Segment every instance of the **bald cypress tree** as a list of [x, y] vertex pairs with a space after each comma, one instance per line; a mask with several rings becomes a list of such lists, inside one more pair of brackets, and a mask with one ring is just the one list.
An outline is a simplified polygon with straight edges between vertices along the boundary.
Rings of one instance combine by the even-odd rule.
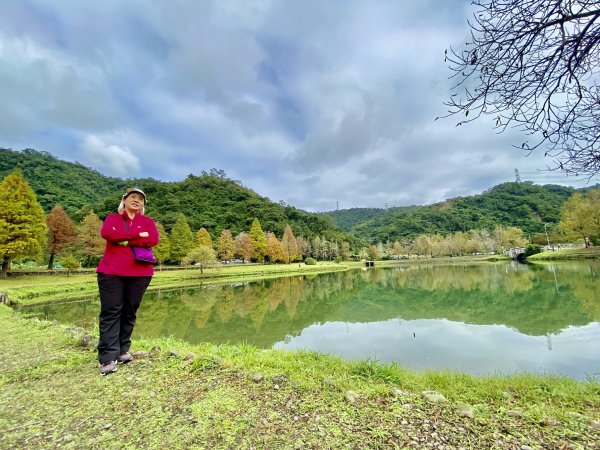
[[234, 252], [234, 242], [231, 231], [228, 228], [222, 231], [220, 236], [217, 242], [217, 249], [219, 257], [223, 260], [229, 260], [233, 258]]
[[254, 249], [251, 239], [247, 233], [241, 233], [237, 235], [234, 241], [234, 256], [237, 256], [241, 258], [245, 261], [249, 261], [251, 260]]
[[75, 226], [64, 210], [61, 205], [55, 205], [46, 218], [46, 223], [48, 227], [48, 247], [50, 254], [48, 265], [49, 270], [53, 269], [54, 261], [57, 254], [66, 246], [77, 241], [77, 230]]
[[259, 262], [263, 262], [264, 258], [267, 254], [267, 240], [260, 223], [258, 219], [255, 218], [252, 223], [251, 228], [249, 234], [250, 240], [252, 243], [254, 251], [253, 252], [252, 259], [253, 259]]
[[157, 221], [156, 225], [159, 237], [159, 242], [155, 248], [154, 246], [154, 253], [157, 260], [161, 266], [169, 257], [171, 253], [171, 246], [170, 239], [162, 224]]
[[102, 222], [98, 216], [93, 211], [89, 211], [82, 220], [78, 228], [78, 244], [79, 250], [83, 256], [85, 267], [89, 267], [94, 265], [98, 262], [102, 255], [106, 244], [106, 242], [101, 235]]
[[290, 226], [286, 225], [282, 239], [281, 243], [284, 250], [286, 254], [286, 258], [288, 263], [302, 259], [297, 241]]
[[267, 233], [266, 241], [267, 243], [267, 255], [269, 259], [272, 263], [287, 262], [288, 256], [284, 250], [280, 241], [279, 241], [274, 233]]
[[171, 231], [170, 241], [171, 247], [171, 254], [170, 258], [181, 263], [183, 259], [194, 247], [194, 237], [186, 218], [183, 214], [180, 214]]
[[17, 170], [5, 177], [0, 184], [0, 260], [2, 264], [2, 271], [5, 276], [14, 258], [26, 257], [34, 257], [40, 253], [45, 245], [47, 229], [43, 211], [33, 191], [19, 170]]
[[203, 227], [201, 227], [196, 234], [196, 247], [207, 247], [212, 248], [212, 239], [210, 235], [207, 230]]

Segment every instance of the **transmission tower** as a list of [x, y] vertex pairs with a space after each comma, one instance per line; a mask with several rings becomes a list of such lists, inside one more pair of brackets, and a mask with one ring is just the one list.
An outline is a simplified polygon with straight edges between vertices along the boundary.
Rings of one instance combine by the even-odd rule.
[[515, 173], [515, 181], [517, 184], [521, 182], [521, 181], [518, 169], [516, 168], [514, 169]]

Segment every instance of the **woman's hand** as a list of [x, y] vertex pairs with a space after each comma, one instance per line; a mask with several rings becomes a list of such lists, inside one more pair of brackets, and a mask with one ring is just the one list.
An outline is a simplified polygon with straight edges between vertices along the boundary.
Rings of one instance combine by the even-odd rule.
[[149, 233], [145, 231], [144, 232], [140, 232], [139, 234], [139, 238], [140, 237], [144, 238], [149, 236]]

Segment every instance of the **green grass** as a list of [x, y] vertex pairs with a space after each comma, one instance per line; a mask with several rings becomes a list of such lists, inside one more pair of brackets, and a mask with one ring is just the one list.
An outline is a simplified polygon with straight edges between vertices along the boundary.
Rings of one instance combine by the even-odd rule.
[[[0, 448], [66, 448], [109, 449], [115, 448], [288, 449], [465, 448], [561, 448], [595, 449], [600, 441], [600, 384], [594, 381], [580, 382], [564, 378], [536, 376], [478, 377], [446, 372], [413, 372], [396, 365], [381, 364], [375, 361], [346, 362], [310, 351], [261, 350], [248, 345], [192, 345], [169, 338], [134, 341], [134, 350], [146, 350], [151, 356], [139, 358], [109, 377], [98, 376], [95, 348], [81, 345], [85, 331], [29, 319], [0, 304], [0, 361]], [[420, 394], [430, 389], [445, 395], [447, 403], [429, 405]], [[466, 403], [473, 409], [473, 418], [460, 415], [457, 407]], [[347, 400], [349, 389], [358, 394], [354, 400]], [[185, 356], [192, 353], [196, 356], [186, 361]]]
[[[194, 286], [208, 282], [225, 282], [244, 281], [310, 273], [311, 274], [344, 270], [358, 266], [358, 263], [320, 263], [314, 266], [309, 266], [297, 264], [265, 265], [236, 265], [200, 270], [199, 268], [187, 269], [175, 269], [161, 270], [157, 267], [149, 291], [173, 287], [185, 287]], [[28, 275], [25, 270], [20, 276], [12, 276], [5, 278], [0, 278], [0, 292], [8, 294], [9, 301], [14, 304], [28, 305], [93, 296], [97, 295], [96, 273], [92, 270], [83, 270], [69, 275], [67, 272], [48, 275]]]
[[587, 248], [581, 247], [576, 248], [566, 248], [546, 251], [527, 257], [527, 261], [536, 262], [536, 261], [557, 260], [583, 259], [600, 258], [600, 247], [591, 247]]
[[[197, 286], [201, 284], [245, 281], [280, 277], [292, 275], [313, 274], [336, 271], [342, 271], [363, 266], [361, 262], [345, 262], [340, 264], [331, 262], [321, 262], [313, 266], [295, 263], [291, 264], [267, 265], [258, 264], [222, 266], [208, 269], [167, 267], [163, 270], [157, 267], [149, 291], [168, 288], [177, 288]], [[13, 275], [6, 278], [0, 278], [0, 292], [8, 294], [8, 298], [11, 304], [31, 305], [93, 296], [97, 295], [96, 274], [92, 268], [71, 273], [66, 272], [41, 272], [15, 271]], [[445, 258], [430, 258], [395, 261], [379, 261], [377, 267], [408, 264], [426, 264], [487, 263], [495, 261], [485, 257]]]
[[[215, 283], [253, 280], [311, 273], [312, 274], [335, 271], [341, 271], [363, 266], [361, 262], [346, 262], [339, 264], [331, 262], [319, 262], [315, 267], [297, 263], [273, 265], [252, 264], [244, 265], [227, 265], [201, 270], [197, 268], [181, 268], [173, 267], [157, 268], [149, 291], [167, 288], [176, 288], [196, 286], [208, 282]], [[0, 293], [7, 293], [10, 303], [25, 305], [39, 304], [97, 295], [96, 275], [93, 269], [86, 269], [69, 274], [65, 272], [48, 272], [47, 276], [43, 272], [15, 271], [13, 276], [0, 279]], [[495, 255], [480, 255], [450, 258], [424, 258], [384, 261], [377, 261], [376, 266], [381, 267], [398, 265], [431, 264], [439, 265], [448, 264], [487, 264], [506, 261], [511, 258]], [[545, 252], [528, 257], [528, 261], [535, 262], [565, 259], [600, 258], [600, 246], [591, 248], [563, 249], [552, 252]]]

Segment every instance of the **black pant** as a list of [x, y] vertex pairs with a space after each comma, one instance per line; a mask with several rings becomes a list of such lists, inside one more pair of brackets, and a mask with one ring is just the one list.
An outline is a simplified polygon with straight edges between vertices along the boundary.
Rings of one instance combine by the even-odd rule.
[[129, 277], [98, 273], [97, 275], [101, 305], [101, 310], [99, 318], [99, 330], [100, 334], [98, 348], [98, 358], [101, 363], [117, 360], [118, 356], [130, 350], [131, 338], [136, 319], [136, 313], [146, 289], [150, 283], [152, 276], [139, 276]]

